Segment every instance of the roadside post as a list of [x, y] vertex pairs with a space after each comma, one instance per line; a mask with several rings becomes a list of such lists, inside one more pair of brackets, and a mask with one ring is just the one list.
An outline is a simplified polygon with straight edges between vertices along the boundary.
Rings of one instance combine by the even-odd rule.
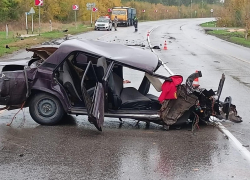
[[29, 14], [29, 12], [25, 12], [25, 17], [26, 27], [26, 31], [28, 35], [28, 22], [27, 17]]
[[111, 18], [112, 10], [111, 8], [108, 8], [108, 15], [106, 15], [110, 18]]
[[213, 14], [214, 10], [212, 9], [210, 10], [211, 14], [211, 17], [213, 17]]
[[77, 11], [79, 10], [79, 6], [77, 5], [73, 5], [72, 8], [74, 12], [75, 10], [75, 24], [77, 30]]
[[191, 0], [190, 9], [190, 17], [193, 18], [192, 13], [193, 15], [192, 8], [192, 0]]
[[146, 9], [142, 10], [143, 20], [144, 22], [144, 18], [145, 10]]
[[39, 8], [39, 37], [40, 35], [40, 28], [41, 30], [40, 21], [40, 7], [43, 6], [43, 0], [35, 0], [35, 6], [38, 6]]
[[52, 31], [52, 22], [53, 21], [49, 20], [50, 26], [50, 31]]
[[202, 19], [203, 17], [203, 0], [202, 1], [202, 12], [201, 10], [202, 14]]
[[35, 13], [35, 11], [33, 7], [32, 6], [29, 12], [30, 15], [31, 13], [32, 19], [32, 35], [34, 30], [33, 20], [33, 16]]
[[165, 20], [166, 19], [168, 18], [168, 10], [167, 8], [165, 15], [166, 14]]
[[155, 10], [155, 20], [157, 20], [157, 17], [156, 17], [158, 10]]
[[96, 19], [96, 14], [98, 10], [96, 7], [93, 7], [92, 11], [95, 13], [95, 21]]
[[8, 28], [8, 24], [6, 24], [6, 39], [8, 39], [8, 31], [9, 33]]
[[87, 10], [90, 10], [90, 17], [91, 19], [90, 18], [91, 28], [92, 26], [92, 13], [94, 6], [95, 8], [95, 3], [87, 3], [86, 6], [87, 6]]

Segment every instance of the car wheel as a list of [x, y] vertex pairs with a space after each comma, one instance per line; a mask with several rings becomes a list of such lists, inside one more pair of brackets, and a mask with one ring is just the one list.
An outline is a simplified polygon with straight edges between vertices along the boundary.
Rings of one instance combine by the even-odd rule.
[[55, 97], [46, 93], [40, 93], [32, 98], [30, 102], [29, 107], [30, 114], [34, 121], [42, 125], [54, 125], [59, 123], [62, 119], [65, 113], [60, 101]]

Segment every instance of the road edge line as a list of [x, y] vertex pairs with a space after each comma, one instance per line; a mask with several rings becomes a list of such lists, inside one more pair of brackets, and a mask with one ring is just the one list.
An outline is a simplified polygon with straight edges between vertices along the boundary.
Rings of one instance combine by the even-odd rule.
[[220, 122], [215, 123], [217, 124], [217, 126], [221, 131], [223, 133], [227, 136], [229, 140], [233, 141], [233, 142], [240, 152], [240, 153], [246, 157], [249, 162], [250, 160], [250, 153], [247, 148], [242, 145], [238, 139], [236, 139], [230, 131], [226, 129], [227, 128], [220, 123]]
[[162, 63], [163, 66], [171, 76], [175, 74], [166, 66], [166, 65], [158, 56], [155, 52], [153, 48], [152, 47], [150, 40], [149, 36], [150, 38], [150, 35], [151, 31], [152, 32], [160, 26], [158, 26], [150, 30], [147, 36], [147, 41], [150, 49], [158, 58]]

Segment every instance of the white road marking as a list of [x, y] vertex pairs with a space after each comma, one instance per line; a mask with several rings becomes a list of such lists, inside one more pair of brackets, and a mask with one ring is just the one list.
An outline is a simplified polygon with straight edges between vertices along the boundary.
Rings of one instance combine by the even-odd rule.
[[[225, 129], [227, 128], [225, 127], [219, 122], [217, 122], [218, 127], [220, 130], [222, 132], [227, 136], [231, 143], [232, 141], [236, 147], [243, 156], [249, 161], [250, 161], [250, 153], [247, 148], [246, 148], [231, 134], [229, 130]], [[170, 75], [174, 75], [174, 74], [164, 63], [164, 66], [170, 74]], [[149, 35], [149, 36], [147, 36], [148, 43], [151, 48], [153, 46], [150, 44], [150, 34]], [[250, 62], [234, 57], [235, 58], [244, 62], [250, 63]], [[157, 27], [151, 30], [150, 32], [151, 33], [152, 32], [157, 28], [160, 26], [157, 26]], [[152, 52], [155, 54], [156, 54], [153, 49], [152, 48]], [[211, 46], [210, 48], [212, 48]], [[222, 51], [221, 53], [223, 53]]]
[[[166, 66], [166, 65], [158, 56], [155, 52], [154, 49], [150, 48], [153, 53], [155, 54], [162, 63], [164, 68], [166, 69], [171, 76], [175, 74]], [[152, 32], [160, 26], [158, 26], [149, 31], [148, 36], [147, 34], [147, 39], [149, 46], [150, 47], [152, 47], [150, 40], [149, 36], [150, 38], [150, 35], [151, 31]]]
[[247, 148], [246, 148], [230, 133], [219, 121], [217, 124], [219, 129], [230, 139], [228, 140], [231, 140], [242, 154], [243, 155], [245, 156], [248, 161], [250, 161], [250, 153]]

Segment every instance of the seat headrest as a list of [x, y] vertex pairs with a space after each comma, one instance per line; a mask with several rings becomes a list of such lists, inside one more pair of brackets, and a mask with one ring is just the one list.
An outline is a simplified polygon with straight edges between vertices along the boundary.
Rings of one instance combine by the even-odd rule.
[[98, 59], [97, 62], [97, 67], [103, 67], [104, 71], [105, 74], [107, 70], [107, 65], [106, 58], [104, 57], [102, 57]]
[[107, 70], [107, 65], [106, 58], [104, 57], [102, 57], [98, 59], [97, 62], [97, 67], [98, 71], [96, 73], [97, 77], [99, 82], [102, 82], [102, 80]]

